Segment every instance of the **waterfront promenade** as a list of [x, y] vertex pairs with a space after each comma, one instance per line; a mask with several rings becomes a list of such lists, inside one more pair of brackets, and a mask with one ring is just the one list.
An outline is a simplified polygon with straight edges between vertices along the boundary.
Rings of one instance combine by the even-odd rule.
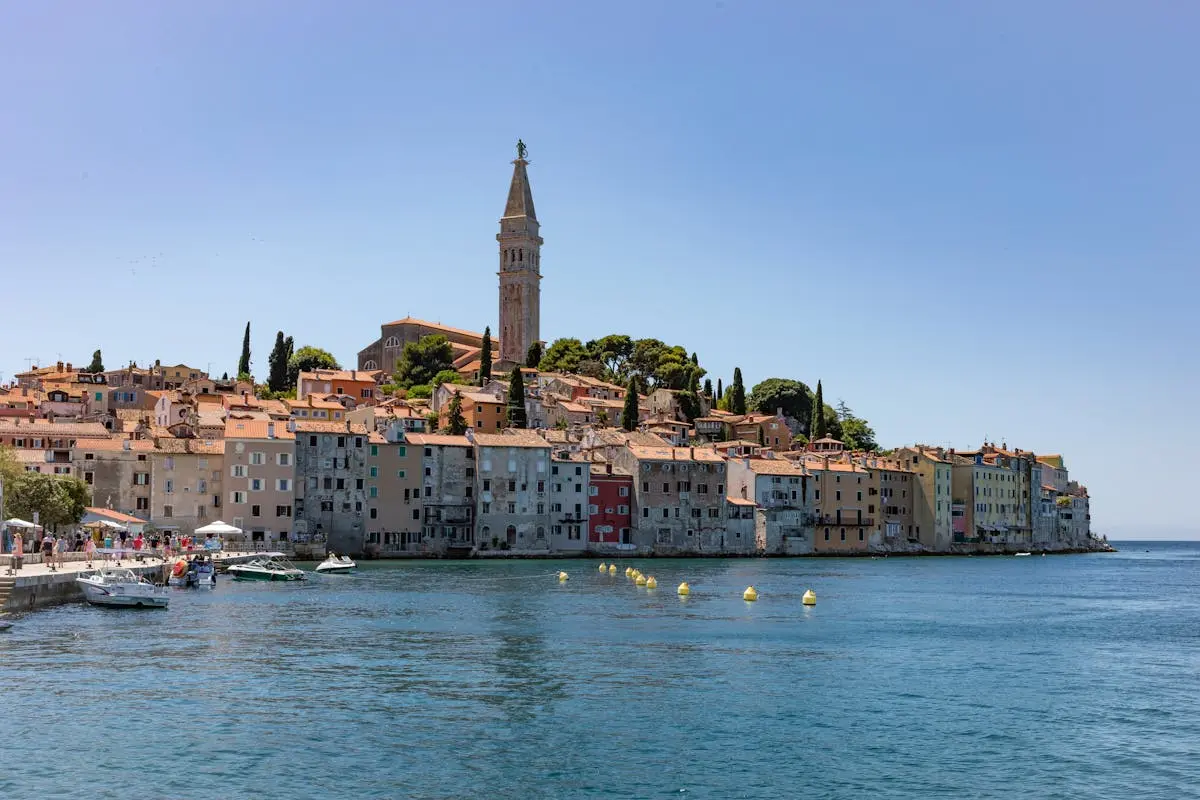
[[[24, 611], [81, 599], [82, 593], [75, 581], [79, 574], [88, 570], [118, 565], [117, 558], [110, 556], [106, 559], [98, 557], [89, 564], [82, 552], [64, 553], [64, 565], [56, 570], [40, 562], [40, 557], [29, 556], [20, 570], [10, 574], [11, 555], [0, 556], [0, 612]], [[182, 555], [195, 555], [206, 551], [197, 550], [186, 554], [176, 554], [164, 560], [160, 553], [130, 550], [119, 562], [119, 566], [155, 581], [165, 580], [167, 565]], [[277, 553], [217, 551], [209, 553], [219, 566], [243, 562], [258, 557], [282, 555]]]

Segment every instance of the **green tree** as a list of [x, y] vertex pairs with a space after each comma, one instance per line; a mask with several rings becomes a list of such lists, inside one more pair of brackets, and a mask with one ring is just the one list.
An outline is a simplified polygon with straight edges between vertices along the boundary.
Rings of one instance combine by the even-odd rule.
[[[300, 372], [309, 372], [319, 369], [340, 369], [339, 363], [330, 352], [314, 346], [308, 345], [292, 352], [287, 362], [288, 380], [288, 388], [296, 388]], [[291, 347], [290, 340], [286, 346]]]
[[459, 436], [463, 435], [467, 429], [467, 423], [463, 414], [462, 407], [463, 399], [461, 390], [456, 390], [448, 405], [446, 430], [450, 435]]
[[811, 390], [803, 382], [782, 378], [769, 378], [754, 386], [748, 398], [748, 406], [759, 413], [773, 414], [781, 408], [786, 417], [796, 420], [800, 429], [807, 432], [813, 416], [813, 396]]
[[453, 347], [443, 335], [430, 335], [421, 338], [418, 342], [405, 344], [394, 377], [396, 383], [403, 387], [407, 388], [417, 385], [429, 385], [440, 372], [453, 369]]
[[507, 410], [507, 419], [509, 427], [518, 428], [527, 428], [527, 420], [523, 376], [520, 368], [514, 367], [511, 374]]
[[609, 416], [606, 409], [601, 409], [597, 412], [596, 419], [596, 423], [598, 427], [604, 428], [609, 427]]
[[731, 389], [730, 406], [730, 411], [735, 414], [743, 415], [746, 414], [746, 395], [742, 375], [740, 368], [734, 367], [733, 384]]
[[602, 364], [605, 371], [605, 376], [608, 380], [624, 383], [627, 379], [626, 363], [633, 353], [633, 340], [627, 335], [613, 334], [588, 342], [585, 349], [590, 353], [590, 358]]
[[428, 385], [415, 385], [407, 388], [406, 393], [406, 397], [410, 399], [427, 399], [431, 398], [433, 391], [432, 387]]
[[435, 388], [443, 384], [467, 385], [467, 381], [456, 370], [451, 369], [440, 371], [433, 379], [430, 385]]
[[810, 438], [813, 440], [824, 438], [828, 435], [828, 420], [825, 413], [825, 405], [823, 399], [823, 391], [821, 382], [819, 379], [813, 403], [812, 421], [810, 425], [809, 434]]
[[877, 451], [879, 446], [875, 438], [875, 433], [866, 420], [855, 415], [844, 401], [839, 401], [836, 411], [836, 416], [841, 428], [839, 439], [845, 444], [848, 449], [868, 451]]
[[550, 347], [546, 349], [539, 362], [538, 369], [543, 372], [575, 372], [582, 361], [588, 358], [589, 354], [579, 339], [571, 338], [560, 338], [551, 343]]
[[481, 384], [485, 384], [491, 379], [492, 373], [492, 343], [490, 331], [490, 326], [485, 328], [482, 342], [480, 360], [480, 380]]
[[32, 472], [23, 472], [10, 484], [6, 480], [5, 491], [5, 505], [10, 515], [32, 520], [36, 511], [40, 523], [56, 531], [59, 525], [73, 525], [81, 520], [91, 500], [90, 490], [86, 483], [72, 476], [54, 475]]
[[690, 423], [700, 416], [701, 412], [701, 403], [700, 399], [698, 379], [693, 372], [688, 388], [679, 395], [679, 400], [680, 410], [685, 420]]
[[101, 350], [97, 349], [93, 354], [91, 362], [86, 371], [90, 373], [95, 373], [104, 372], [104, 367], [102, 357]]
[[631, 376], [628, 381], [626, 395], [621, 417], [621, 426], [627, 431], [635, 431], [638, 425], [639, 417], [637, 382], [635, 377]]
[[535, 341], [528, 348], [526, 356], [526, 366], [533, 369], [538, 369], [543, 356], [543, 346], [541, 342]]
[[250, 332], [250, 322], [246, 322], [241, 354], [238, 364], [238, 375], [250, 375], [251, 365]]
[[278, 331], [274, 345], [268, 360], [269, 367], [267, 385], [271, 392], [283, 392], [289, 388], [289, 380], [288, 363], [291, 356], [288, 345], [289, 339], [285, 337], [283, 331]]
[[725, 396], [723, 391], [722, 382], [721, 378], [718, 378], [717, 383], [716, 394], [713, 400], [719, 401]]
[[714, 398], [713, 390], [713, 386], [712, 382], [710, 378], [705, 378], [704, 385], [704, 395], [711, 400]]

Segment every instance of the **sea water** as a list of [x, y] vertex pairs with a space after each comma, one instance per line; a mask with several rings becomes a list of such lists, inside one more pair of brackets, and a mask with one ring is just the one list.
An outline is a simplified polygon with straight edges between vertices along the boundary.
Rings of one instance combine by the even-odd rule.
[[[14, 617], [14, 630], [0, 636], [2, 797], [656, 798], [1185, 798], [1200, 792], [1200, 544], [1125, 543], [1118, 554], [1036, 557], [620, 561], [617, 576], [597, 572], [599, 560], [367, 563], [354, 575], [318, 576], [300, 584], [220, 582], [215, 591], [174, 590], [169, 611], [112, 610], [74, 604]], [[657, 578], [658, 590], [636, 587], [622, 572], [628, 563]], [[741, 600], [748, 584], [761, 592], [755, 604]], [[800, 596], [811, 587], [818, 605], [804, 608]], [[693, 593], [681, 600], [674, 587], [686, 579]]]

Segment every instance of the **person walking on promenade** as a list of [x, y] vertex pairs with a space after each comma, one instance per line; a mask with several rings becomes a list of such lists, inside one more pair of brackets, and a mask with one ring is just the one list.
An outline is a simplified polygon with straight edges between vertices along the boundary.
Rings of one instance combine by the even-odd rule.
[[105, 551], [104, 556], [105, 561], [111, 560], [113, 545], [114, 544], [111, 532], [105, 534], [103, 545]]
[[48, 566], [51, 571], [55, 571], [53, 562], [54, 544], [54, 538], [49, 531], [45, 531], [41, 543], [42, 563]]
[[71, 546], [65, 535], [56, 538], [55, 545], [55, 557], [57, 570], [65, 569], [65, 552]]
[[22, 566], [24, 541], [22, 532], [18, 530], [13, 537], [12, 560], [10, 567], [10, 574], [20, 570]]
[[93, 564], [95, 549], [95, 542], [93, 537], [89, 535], [84, 543], [84, 552], [88, 568], [92, 568]]

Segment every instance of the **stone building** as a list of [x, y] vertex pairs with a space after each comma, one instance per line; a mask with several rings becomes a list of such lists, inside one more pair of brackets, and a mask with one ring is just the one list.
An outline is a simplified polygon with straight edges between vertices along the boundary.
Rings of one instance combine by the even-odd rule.
[[724, 458], [709, 448], [675, 447], [664, 445], [632, 445], [608, 448], [608, 455], [614, 466], [633, 474], [635, 497], [634, 506], [638, 509], [636, 543], [664, 553], [679, 552], [720, 552], [725, 528], [725, 502], [726, 466]]
[[71, 452], [71, 462], [74, 474], [86, 482], [92, 493], [92, 506], [109, 509], [144, 519], [150, 518], [151, 482], [151, 455], [155, 446], [150, 440], [110, 439], [79, 439]]
[[360, 554], [364, 552], [367, 496], [366, 486], [367, 430], [362, 424], [303, 421], [293, 421], [287, 424], [295, 435], [295, 479], [294, 528], [300, 541], [324, 538], [330, 550], [340, 553]]
[[813, 551], [815, 514], [811, 486], [813, 479], [804, 465], [779, 458], [743, 458], [728, 461], [729, 496], [742, 500], [752, 500], [755, 504], [755, 547], [760, 552], [771, 554], [801, 554]]
[[157, 437], [154, 449], [150, 453], [151, 521], [157, 529], [190, 536], [196, 529], [221, 517], [222, 482], [225, 442], [221, 440]]
[[410, 442], [401, 423], [392, 423], [381, 433], [371, 430], [367, 460], [367, 493], [368, 497], [367, 552], [385, 555], [395, 555], [413, 552], [423, 539], [422, 464], [422, 448]]
[[470, 548], [475, 542], [475, 499], [475, 449], [472, 441], [465, 436], [456, 436], [432, 434], [412, 434], [407, 436], [407, 445], [420, 449], [421, 461], [421, 478], [422, 528], [414, 544], [421, 552], [442, 552], [452, 548]]
[[[224, 515], [234, 525], [243, 529], [242, 541], [274, 550], [290, 540], [294, 521], [295, 477], [295, 434], [283, 423], [265, 420], [229, 419], [224, 430], [227, 507]], [[237, 541], [228, 544], [236, 550]]]
[[[478, 531], [480, 544], [487, 543], [490, 547], [493, 538], [510, 549], [529, 550], [547, 550], [551, 548], [550, 531], [550, 443], [530, 430], [513, 430], [503, 434], [476, 434], [471, 437], [475, 445], [478, 469], [479, 503]], [[578, 502], [586, 503], [586, 495], [580, 493]]]
[[[553, 551], [567, 553], [587, 550], [588, 537], [591, 515], [600, 513], [599, 500], [599, 487], [591, 485], [591, 471], [589, 462], [567, 450], [558, 450], [551, 454], [550, 483], [550, 546]], [[629, 498], [624, 500], [628, 507]]]

